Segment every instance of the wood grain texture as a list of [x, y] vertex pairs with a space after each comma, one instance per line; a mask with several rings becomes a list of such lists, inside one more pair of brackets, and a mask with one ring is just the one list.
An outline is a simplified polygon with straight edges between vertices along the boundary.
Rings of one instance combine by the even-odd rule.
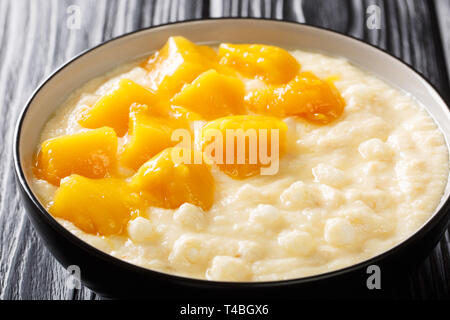
[[443, 49], [446, 57], [447, 69], [448, 74], [450, 74], [450, 4], [450, 0], [435, 0], [436, 11], [440, 28], [440, 34], [442, 42]]
[[[429, 0], [275, 0], [171, 0], [1, 0], [0, 5], [0, 110], [4, 120], [0, 124], [0, 299], [99, 299], [96, 295], [87, 289], [70, 290], [64, 285], [68, 275], [45, 248], [27, 219], [19, 198], [13, 172], [11, 146], [15, 121], [20, 110], [37, 85], [58, 66], [78, 53], [113, 37], [142, 28], [182, 20], [215, 17], [259, 17], [302, 22], [328, 28], [357, 37], [388, 51], [407, 62], [426, 76], [450, 102], [447, 62], [444, 54], [450, 55], [450, 0]], [[393, 297], [400, 298], [450, 298], [450, 237], [448, 232], [430, 256], [410, 278], [399, 283]], [[381, 13], [381, 29], [370, 30], [366, 27], [367, 7], [373, 4], [379, 6]], [[79, 8], [81, 15], [81, 28], [74, 30], [67, 28], [68, 8], [74, 5]]]

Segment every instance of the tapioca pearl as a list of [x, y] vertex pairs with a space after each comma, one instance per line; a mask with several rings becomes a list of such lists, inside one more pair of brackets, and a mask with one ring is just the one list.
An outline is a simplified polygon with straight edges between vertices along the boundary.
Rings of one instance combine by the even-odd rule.
[[376, 220], [377, 215], [374, 210], [367, 205], [367, 204], [360, 200], [356, 200], [355, 202], [350, 202], [348, 206], [338, 211], [337, 214], [342, 218], [346, 220], [356, 228], [356, 226], [363, 229], [367, 227], [368, 229], [372, 229], [374, 225], [372, 221]]
[[312, 173], [314, 177], [316, 182], [318, 182], [334, 187], [339, 188], [344, 186], [348, 184], [348, 179], [344, 171], [336, 168], [327, 164], [321, 163], [312, 169]]
[[248, 239], [252, 239], [260, 237], [265, 234], [268, 234], [266, 233], [272, 229], [268, 228], [267, 227], [267, 226], [260, 223], [255, 223], [250, 221], [247, 221], [243, 222], [233, 223], [232, 229], [234, 233], [242, 235], [248, 238]]
[[80, 238], [93, 246], [98, 249], [105, 252], [110, 252], [113, 248], [113, 246], [109, 240], [103, 237], [101, 237], [94, 235], [88, 234], [81, 231], [80, 230], [80, 234], [76, 233], [74, 234], [79, 237], [81, 237]]
[[281, 195], [280, 194], [280, 199], [283, 205], [287, 207], [294, 207], [299, 209], [307, 207], [315, 204], [311, 196], [310, 188], [302, 181], [296, 181], [283, 191]]
[[365, 126], [367, 129], [366, 135], [373, 136], [384, 140], [387, 137], [390, 130], [389, 125], [383, 118], [376, 116], [371, 115], [370, 118], [365, 121], [362, 122], [362, 130]]
[[325, 261], [330, 261], [338, 256], [341, 249], [337, 247], [330, 245], [325, 242], [324, 244], [320, 244], [316, 246], [315, 252], [315, 256], [316, 256], [322, 261], [327, 262]]
[[445, 141], [442, 135], [439, 131], [435, 130], [431, 130], [427, 131], [415, 132], [413, 134], [413, 138], [419, 147], [422, 146], [426, 148], [428, 148], [432, 146], [437, 146], [441, 145], [445, 143]]
[[392, 196], [387, 192], [380, 190], [374, 189], [364, 190], [354, 189], [350, 189], [345, 192], [345, 197], [349, 202], [353, 202], [359, 200], [363, 201], [367, 206], [376, 211], [383, 210], [392, 206], [395, 202]]
[[359, 134], [361, 138], [365, 140], [371, 138], [378, 138], [383, 140], [388, 137], [390, 131], [389, 124], [382, 118], [369, 113], [370, 114], [365, 114], [365, 118], [356, 125], [356, 129], [351, 131], [352, 135]]
[[[364, 114], [355, 119], [351, 119], [351, 117], [338, 123], [334, 126], [326, 131], [321, 132], [321, 135], [317, 135], [312, 143], [314, 143], [316, 147], [322, 150], [330, 150], [340, 147], [345, 147], [375, 137], [383, 140], [386, 139], [389, 133], [389, 125], [382, 119], [380, 117], [374, 116], [368, 113], [364, 113]], [[361, 120], [361, 116], [365, 117]]]
[[420, 113], [411, 118], [404, 122], [402, 126], [409, 131], [414, 133], [414, 132], [430, 130], [435, 130], [436, 126], [432, 119], [426, 115], [421, 112]]
[[278, 237], [278, 244], [287, 252], [295, 256], [305, 256], [310, 254], [314, 250], [316, 245], [314, 240], [312, 236], [308, 232], [297, 230], [292, 230], [294, 231], [289, 231], [281, 233]]
[[427, 214], [426, 214], [422, 212], [419, 213], [415, 212], [406, 218], [400, 219], [402, 220], [398, 223], [402, 225], [401, 226], [397, 232], [396, 236], [401, 237], [399, 238], [404, 238], [408, 237], [417, 230], [420, 229], [423, 224], [429, 217], [429, 213]]
[[39, 198], [43, 200], [44, 204], [49, 204], [53, 199], [55, 194], [58, 189], [58, 187], [51, 184], [44, 180], [35, 180], [34, 179], [33, 184], [37, 187], [35, 188], [39, 196]]
[[205, 275], [208, 280], [225, 281], [247, 281], [251, 280], [252, 276], [252, 272], [250, 266], [242, 260], [243, 259], [227, 256], [217, 256], [213, 258], [211, 265], [207, 270]]
[[[264, 192], [263, 196], [265, 200], [272, 201], [276, 201], [280, 194], [280, 190], [283, 190], [290, 186], [290, 185], [296, 180], [291, 177], [288, 177], [284, 178], [279, 178], [272, 182], [268, 182], [264, 187], [265, 192]], [[293, 165], [294, 168], [296, 168], [296, 165]], [[271, 202], [266, 202], [269, 203]]]
[[[377, 86], [375, 89], [376, 93], [375, 96], [376, 102], [380, 102], [381, 103], [376, 103], [376, 107], [380, 110], [384, 111], [385, 109], [385, 105], [395, 100], [398, 96], [398, 92], [396, 89], [390, 88], [384, 89], [383, 87], [385, 86]], [[381, 91], [382, 90], [383, 90], [383, 94], [381, 95], [377, 93]]]
[[341, 191], [327, 185], [323, 184], [319, 184], [313, 189], [317, 189], [317, 190], [316, 194], [320, 196], [321, 202], [322, 205], [329, 208], [334, 208], [338, 207], [344, 203], [345, 199], [343, 194]]
[[342, 217], [348, 220], [354, 227], [358, 235], [358, 244], [372, 237], [384, 236], [394, 231], [396, 227], [396, 223], [397, 217], [392, 212], [384, 210], [383, 214], [377, 213], [359, 199], [349, 205], [347, 209], [343, 210], [339, 213]]
[[417, 181], [422, 181], [426, 177], [427, 167], [426, 161], [421, 159], [413, 159], [409, 160], [400, 160], [396, 162], [395, 168], [395, 172], [398, 179], [411, 178], [408, 180]]
[[128, 234], [133, 241], [137, 242], [141, 242], [154, 240], [160, 235], [156, 229], [153, 225], [149, 220], [142, 217], [138, 217], [128, 222], [127, 228]]
[[363, 83], [356, 83], [358, 84], [353, 84], [346, 88], [342, 93], [343, 96], [347, 103], [346, 109], [350, 107], [350, 111], [355, 111], [359, 110], [364, 109], [366, 105], [367, 97], [373, 96], [374, 92], [369, 86]]
[[415, 204], [420, 200], [417, 200], [412, 203], [413, 208], [415, 208], [415, 211], [411, 218], [413, 219], [411, 220], [415, 220], [419, 223], [418, 224], [424, 223], [430, 216], [429, 210], [427, 210], [428, 208], [419, 203]]
[[374, 160], [387, 161], [392, 159], [393, 155], [392, 149], [382, 141], [378, 138], [374, 138], [366, 141], [360, 144], [358, 148], [360, 154], [363, 159], [368, 160]]
[[350, 112], [365, 110], [370, 110], [370, 102], [374, 102], [377, 97], [376, 92], [373, 88], [373, 83], [372, 85], [365, 83], [357, 83], [351, 85], [344, 90], [343, 96], [347, 103], [345, 111]]
[[278, 209], [271, 205], [260, 204], [250, 212], [249, 219], [249, 223], [257, 223], [270, 228], [278, 227], [284, 223], [283, 218], [281, 214]]
[[172, 264], [185, 266], [188, 267], [194, 265], [202, 265], [207, 261], [208, 257], [208, 249], [205, 245], [204, 241], [193, 235], [185, 235], [180, 236], [173, 245], [172, 250], [169, 255], [168, 259]]
[[253, 241], [243, 240], [238, 242], [238, 254], [242, 259], [253, 262], [260, 259], [264, 256], [264, 252], [265, 250], [263, 246], [257, 242]]
[[431, 131], [431, 132], [427, 134], [424, 138], [424, 145], [433, 146], [441, 146], [445, 145], [445, 140], [443, 136], [440, 132], [436, 131]]
[[244, 185], [240, 187], [237, 191], [235, 196], [237, 200], [254, 202], [252, 201], [260, 201], [260, 199], [261, 191], [256, 187], [250, 184], [244, 184]]
[[362, 168], [362, 172], [364, 176], [360, 176], [360, 178], [364, 178], [367, 176], [374, 176], [386, 171], [390, 167], [387, 162], [381, 161], [369, 161], [363, 165]]
[[281, 193], [280, 198], [281, 202], [285, 207], [298, 210], [299, 209], [319, 207], [323, 207], [332, 208], [340, 206], [345, 200], [341, 191], [327, 185], [318, 183], [308, 184], [308, 185], [301, 181], [296, 181]]
[[375, 236], [376, 237], [385, 237], [391, 234], [396, 231], [397, 225], [397, 218], [386, 217], [379, 215], [373, 214], [375, 215], [371, 215], [371, 222], [370, 224], [374, 227], [366, 226], [369, 230], [363, 233], [363, 238], [365, 235], [365, 239]]
[[398, 130], [389, 135], [387, 139], [386, 144], [388, 145], [394, 150], [398, 152], [403, 151], [409, 150], [413, 149], [415, 145], [409, 132], [405, 132], [404, 130]]
[[79, 104], [76, 105], [74, 109], [67, 117], [67, 128], [58, 128], [55, 133], [55, 136], [65, 135], [74, 133], [80, 131], [84, 129], [79, 123], [79, 115], [89, 109], [91, 105], [95, 104], [98, 98], [87, 98], [88, 95], [84, 95], [86, 101], [80, 101], [84, 98], [80, 98]]
[[344, 168], [348, 166], [349, 162], [349, 152], [348, 148], [344, 148], [346, 149], [340, 149], [327, 151], [327, 160], [325, 163], [336, 168]]
[[399, 188], [408, 199], [415, 198], [425, 193], [426, 191], [426, 182], [425, 184], [419, 181], [413, 181], [406, 179], [399, 179], [398, 184]]
[[353, 243], [356, 237], [355, 233], [355, 229], [353, 225], [346, 219], [337, 217], [338, 218], [331, 218], [326, 221], [324, 230], [324, 234], [325, 240], [328, 244], [339, 247], [340, 246], [345, 246]]
[[150, 269], [164, 271], [162, 270], [167, 270], [167, 263], [162, 261], [163, 260], [155, 259], [149, 259], [151, 260], [147, 260], [143, 261], [142, 265], [147, 268]]
[[192, 230], [199, 231], [203, 229], [205, 225], [205, 214], [202, 209], [192, 204], [188, 203], [185, 203], [179, 207], [175, 212], [173, 216], [174, 221], [183, 227]]

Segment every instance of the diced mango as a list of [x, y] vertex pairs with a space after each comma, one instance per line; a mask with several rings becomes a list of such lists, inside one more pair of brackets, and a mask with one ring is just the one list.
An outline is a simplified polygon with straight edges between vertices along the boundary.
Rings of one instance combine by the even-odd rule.
[[[266, 168], [272, 164], [266, 160], [275, 161], [279, 161], [279, 158], [285, 150], [287, 126], [284, 122], [277, 118], [267, 116], [255, 115], [243, 115], [239, 116], [230, 116], [214, 120], [205, 125], [202, 130], [202, 147], [206, 155], [211, 157], [222, 171], [233, 178], [240, 179], [255, 175], [261, 172], [261, 168]], [[275, 139], [279, 140], [272, 140], [272, 134]], [[210, 150], [206, 150], [209, 146]]]
[[299, 70], [300, 66], [296, 59], [287, 51], [275, 46], [254, 44], [232, 44], [224, 43], [220, 45], [218, 54], [220, 59], [220, 64], [234, 68], [246, 77], [259, 79], [271, 84], [283, 84], [288, 82], [295, 77]]
[[283, 117], [288, 116], [299, 116], [304, 118], [308, 121], [317, 124], [326, 124], [338, 118], [343, 112], [345, 105], [345, 101], [331, 80], [322, 80], [310, 72], [302, 72], [286, 85], [275, 87], [271, 87], [255, 90], [249, 93], [245, 98], [247, 106], [252, 112], [279, 116]]
[[132, 178], [130, 184], [133, 189], [140, 192], [143, 198], [147, 199], [150, 204], [161, 207], [174, 209], [187, 202], [199, 206], [205, 210], [209, 210], [213, 204], [214, 194], [214, 180], [209, 167], [202, 159], [202, 152], [175, 147], [173, 148], [167, 148], [144, 164]]
[[153, 81], [154, 85], [153, 89], [165, 94], [170, 98], [181, 89], [184, 84], [192, 82], [198, 75], [218, 64], [218, 58], [216, 52], [211, 48], [207, 46], [200, 46], [193, 43], [183, 37], [177, 36], [175, 37], [170, 37], [162, 49], [157, 52], [146, 62], [144, 66], [149, 72], [149, 78]]
[[[299, 73], [300, 65], [295, 58], [286, 51], [274, 46], [221, 44], [218, 53], [210, 47], [197, 45], [182, 37], [170, 37], [164, 47], [141, 65], [148, 71], [149, 89], [127, 79], [120, 80], [118, 86], [80, 113], [78, 120], [82, 126], [93, 130], [55, 138], [45, 141], [36, 157], [35, 176], [59, 187], [48, 209], [55, 216], [69, 221], [87, 233], [103, 236], [123, 234], [130, 219], [134, 218], [150, 205], [174, 210], [184, 203], [194, 204], [207, 211], [214, 203], [215, 183], [209, 164], [211, 160], [226, 174], [235, 179], [242, 179], [259, 174], [274, 174], [278, 171], [279, 159], [286, 151], [287, 125], [279, 118], [297, 116], [316, 124], [327, 124], [343, 114], [345, 102], [331, 79], [322, 80], [310, 72]], [[210, 121], [201, 130], [201, 151], [175, 146], [178, 142], [171, 139], [175, 129], [188, 129], [197, 144], [198, 134], [192, 135], [193, 127], [201, 121], [202, 126], [206, 119]], [[262, 80], [254, 82], [259, 87], [246, 94], [242, 77]], [[118, 165], [137, 171], [133, 176], [117, 178]], [[118, 136], [123, 137], [118, 151]]]
[[140, 204], [138, 195], [132, 192], [123, 180], [115, 178], [93, 179], [86, 178], [78, 175], [72, 175], [61, 180], [61, 185], [55, 195], [54, 200], [49, 210], [52, 215], [69, 221], [82, 230], [91, 234], [105, 236], [124, 233], [127, 224], [131, 217], [139, 214], [140, 210]]
[[79, 121], [80, 125], [86, 128], [98, 128], [104, 126], [112, 127], [120, 137], [126, 134], [128, 127], [130, 107], [133, 103], [145, 104], [155, 108], [159, 105], [156, 94], [152, 91], [130, 80], [124, 79], [120, 80], [119, 87], [101, 97], [93, 106], [80, 114]]
[[133, 105], [130, 114], [129, 135], [128, 140], [120, 154], [119, 159], [121, 165], [136, 170], [144, 163], [161, 151], [166, 148], [177, 144], [171, 138], [172, 131], [175, 129], [175, 123], [163, 118], [148, 116], [148, 107], [145, 105]]
[[172, 104], [182, 106], [199, 114], [203, 117], [208, 120], [232, 114], [242, 114], [243, 112], [245, 90], [242, 81], [236, 78], [220, 74], [214, 70], [209, 70], [203, 73], [190, 84], [187, 85], [177, 94], [171, 100]]
[[116, 157], [118, 142], [117, 136], [113, 129], [106, 127], [70, 135], [66, 135], [50, 139], [42, 143], [41, 148], [37, 156], [35, 170], [35, 174], [39, 179], [43, 179], [55, 185], [59, 185], [61, 179], [72, 174], [77, 174], [92, 178], [102, 178], [110, 174], [116, 167]]

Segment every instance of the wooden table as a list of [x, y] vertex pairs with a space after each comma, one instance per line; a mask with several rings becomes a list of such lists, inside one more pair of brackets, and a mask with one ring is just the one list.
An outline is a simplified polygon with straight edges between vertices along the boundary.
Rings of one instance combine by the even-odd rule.
[[[67, 273], [48, 252], [27, 219], [19, 197], [13, 171], [11, 146], [15, 121], [19, 112], [30, 95], [43, 79], [64, 62], [82, 51], [111, 38], [138, 29], [175, 21], [213, 17], [259, 17], [302, 22], [328, 28], [357, 37], [384, 49], [404, 60], [426, 76], [450, 102], [450, 96], [448, 72], [450, 65], [450, 0], [387, 0], [383, 1], [355, 0], [305, 0], [301, 1], [221, 0], [200, 1], [196, 0], [144, 0], [0, 0], [0, 7], [0, 124], [0, 299], [100, 299], [88, 289], [69, 290], [66, 285]], [[397, 298], [450, 298], [450, 239], [448, 231], [429, 257], [408, 280], [398, 284], [398, 290], [391, 295]], [[380, 10], [380, 29], [367, 28], [367, 8], [375, 3]], [[80, 12], [80, 22], [72, 19]]]

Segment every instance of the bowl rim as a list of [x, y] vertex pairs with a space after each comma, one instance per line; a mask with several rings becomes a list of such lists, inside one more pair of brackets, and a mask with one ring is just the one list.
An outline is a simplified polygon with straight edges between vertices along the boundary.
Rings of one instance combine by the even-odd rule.
[[114, 263], [117, 267], [126, 269], [131, 272], [148, 276], [165, 277], [178, 282], [205, 287], [209, 286], [241, 288], [262, 287], [273, 287], [312, 283], [322, 280], [333, 278], [354, 272], [368, 266], [373, 265], [418, 242], [439, 223], [442, 219], [447, 218], [446, 225], [450, 217], [450, 194], [445, 201], [440, 209], [436, 211], [421, 227], [408, 237], [387, 250], [370, 258], [342, 268], [318, 274], [302, 277], [282, 280], [245, 282], [219, 281], [189, 277], [146, 268], [120, 259], [100, 250], [73, 234], [59, 223], [41, 204], [31, 189], [22, 169], [20, 157], [20, 138], [25, 117], [36, 96], [47, 83], [74, 61], [106, 44], [138, 33], [173, 25], [209, 22], [214, 21], [218, 22], [230, 20], [241, 20], [288, 24], [324, 31], [339, 37], [348, 38], [363, 45], [371, 47], [381, 54], [394, 59], [405, 66], [423, 81], [432, 88], [435, 93], [450, 110], [449, 105], [435, 86], [420, 72], [406, 62], [385, 50], [351, 35], [344, 34], [326, 27], [317, 26], [303, 22], [277, 20], [279, 19], [248, 17], [210, 17], [199, 19], [193, 19], [171, 22], [139, 29], [111, 38], [81, 52], [59, 66], [48, 76], [44, 78], [31, 95], [20, 112], [16, 122], [13, 139], [13, 157], [15, 173], [20, 186], [28, 198], [40, 214], [53, 229], [67, 240], [87, 253], [105, 262]]

